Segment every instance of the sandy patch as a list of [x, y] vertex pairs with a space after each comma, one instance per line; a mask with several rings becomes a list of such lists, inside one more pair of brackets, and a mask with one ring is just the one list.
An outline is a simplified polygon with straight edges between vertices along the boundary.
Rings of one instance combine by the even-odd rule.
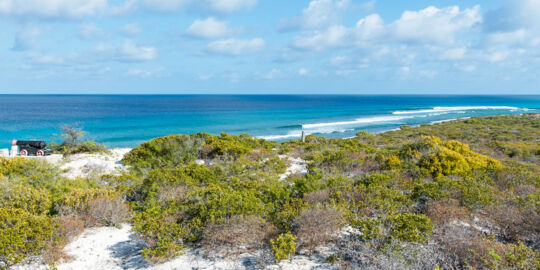
[[284, 180], [289, 176], [295, 174], [306, 174], [308, 171], [306, 161], [300, 158], [294, 158], [290, 156], [284, 155], [283, 155], [278, 156], [282, 159], [287, 158], [287, 162], [289, 166], [287, 167], [286, 172], [280, 175], [280, 180]]
[[52, 155], [44, 157], [45, 160], [60, 167], [64, 171], [63, 176], [71, 178], [82, 177], [88, 176], [90, 174], [117, 174], [122, 172], [126, 168], [121, 162], [124, 155], [129, 152], [132, 148], [115, 148], [110, 150], [110, 154], [76, 154], [65, 158], [61, 155]]

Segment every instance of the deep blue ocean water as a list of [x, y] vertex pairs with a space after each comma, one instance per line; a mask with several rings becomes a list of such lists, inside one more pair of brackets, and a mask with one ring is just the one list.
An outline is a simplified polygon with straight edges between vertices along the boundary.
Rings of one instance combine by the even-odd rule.
[[27, 140], [34, 139], [59, 142], [60, 125], [77, 123], [88, 132], [88, 138], [112, 147], [132, 147], [156, 137], [172, 134], [188, 134], [202, 132], [217, 134], [224, 132], [235, 134], [247, 133], [251, 135], [272, 140], [283, 140], [299, 138], [302, 128], [307, 133], [330, 137], [353, 137], [358, 130], [377, 132], [395, 129], [404, 124], [413, 125], [436, 123], [447, 120], [475, 116], [540, 112], [540, 96], [371, 96], [347, 95], [89, 95], [0, 95], [0, 148], [8, 148], [12, 139]]

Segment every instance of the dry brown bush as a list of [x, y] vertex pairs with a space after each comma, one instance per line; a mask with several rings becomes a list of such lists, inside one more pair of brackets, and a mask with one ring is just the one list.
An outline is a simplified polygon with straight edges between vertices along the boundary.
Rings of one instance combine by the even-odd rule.
[[311, 205], [321, 204], [329, 201], [329, 194], [327, 189], [323, 189], [325, 190], [320, 190], [304, 194], [304, 200]]
[[435, 232], [433, 238], [438, 244], [447, 258], [445, 262], [452, 262], [447, 265], [439, 265], [444, 269], [488, 269], [492, 268], [488, 264], [492, 257], [489, 254], [490, 249], [497, 254], [507, 254], [511, 249], [503, 244], [482, 238], [479, 232], [467, 227], [459, 226], [447, 226]]
[[119, 196], [117, 196], [112, 198], [102, 197], [97, 198], [90, 201], [82, 217], [87, 227], [100, 226], [118, 226], [122, 223], [128, 221], [130, 217], [129, 208], [122, 198]]
[[260, 217], [252, 216], [234, 216], [221, 222], [209, 224], [205, 229], [201, 243], [207, 252], [213, 252], [219, 255], [228, 256], [238, 255], [247, 252], [263, 248], [271, 239], [277, 237], [277, 228]]
[[360, 168], [362, 171], [367, 173], [376, 172], [380, 171], [381, 167], [381, 166], [377, 161], [369, 160], [365, 160], [360, 166]]
[[459, 201], [452, 199], [448, 199], [441, 201], [435, 201], [429, 202], [426, 208], [426, 214], [434, 224], [438, 225], [442, 225], [446, 224], [455, 220], [468, 220], [469, 216], [467, 209], [463, 207], [459, 206]]
[[50, 264], [58, 261], [61, 259], [65, 259], [69, 257], [63, 252], [64, 246], [72, 241], [84, 231], [84, 223], [81, 219], [74, 217], [68, 216], [59, 217], [56, 221], [57, 225], [56, 224], [55, 238], [49, 241], [46, 248], [43, 252], [42, 257], [45, 263], [49, 263]]
[[332, 208], [325, 209], [321, 208], [312, 208], [302, 212], [294, 221], [293, 224], [294, 231], [298, 238], [297, 246], [301, 249], [306, 249], [312, 252], [317, 246], [323, 245], [328, 243], [335, 239], [337, 231], [342, 227], [344, 218], [342, 212], [336, 209]]
[[507, 242], [511, 242], [515, 243], [519, 240], [530, 245], [538, 247], [539, 245], [538, 240], [540, 237], [540, 215], [535, 211], [531, 211], [521, 212], [516, 206], [509, 204], [505, 204], [500, 206], [490, 206], [485, 209], [487, 218], [489, 218], [499, 229], [498, 233], [501, 239]]

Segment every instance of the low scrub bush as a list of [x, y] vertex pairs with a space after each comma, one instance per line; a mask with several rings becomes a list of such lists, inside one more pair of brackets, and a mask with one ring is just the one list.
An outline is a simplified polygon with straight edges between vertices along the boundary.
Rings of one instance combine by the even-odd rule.
[[34, 215], [21, 209], [5, 208], [0, 208], [0, 261], [6, 268], [19, 262], [25, 258], [31, 256], [39, 255], [44, 249], [47, 243], [53, 235], [54, 227], [51, 219], [46, 216]]
[[210, 223], [205, 229], [201, 243], [207, 252], [219, 253], [224, 251], [226, 256], [231, 255], [237, 255], [246, 252], [262, 249], [269, 240], [277, 237], [277, 229], [271, 224], [259, 217], [251, 216], [234, 216], [217, 223]]
[[100, 226], [114, 226], [118, 227], [123, 223], [129, 221], [130, 217], [129, 209], [123, 198], [117, 195], [114, 197], [106, 197], [104, 196], [96, 198], [88, 202], [87, 208], [82, 215], [87, 227]]
[[22, 209], [32, 214], [36, 215], [47, 214], [51, 209], [52, 203], [49, 191], [44, 188], [34, 188], [34, 187], [17, 184], [12, 184], [8, 182], [0, 182], [0, 208], [15, 208]]
[[272, 239], [271, 242], [272, 249], [276, 262], [279, 262], [283, 260], [288, 259], [293, 256], [296, 252], [296, 246], [295, 242], [297, 238], [289, 232], [284, 234], [279, 235], [276, 239]]
[[419, 215], [408, 213], [403, 214], [399, 214], [394, 216], [389, 219], [391, 223], [391, 236], [401, 241], [414, 242], [425, 242], [431, 234], [433, 229], [433, 225], [430, 219], [423, 214]]
[[343, 224], [343, 215], [339, 210], [332, 208], [325, 209], [321, 208], [312, 208], [302, 212], [294, 221], [293, 224], [294, 231], [298, 239], [297, 243], [299, 248], [308, 250], [312, 252], [317, 246], [326, 244], [334, 239], [337, 233]]

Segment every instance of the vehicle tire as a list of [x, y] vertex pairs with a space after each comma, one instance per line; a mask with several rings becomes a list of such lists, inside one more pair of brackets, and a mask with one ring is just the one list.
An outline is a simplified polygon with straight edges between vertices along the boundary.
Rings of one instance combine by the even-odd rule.
[[39, 150], [36, 152], [36, 156], [45, 156], [45, 152], [43, 150]]
[[24, 149], [20, 151], [19, 155], [22, 156], [28, 156], [28, 151], [25, 149]]

